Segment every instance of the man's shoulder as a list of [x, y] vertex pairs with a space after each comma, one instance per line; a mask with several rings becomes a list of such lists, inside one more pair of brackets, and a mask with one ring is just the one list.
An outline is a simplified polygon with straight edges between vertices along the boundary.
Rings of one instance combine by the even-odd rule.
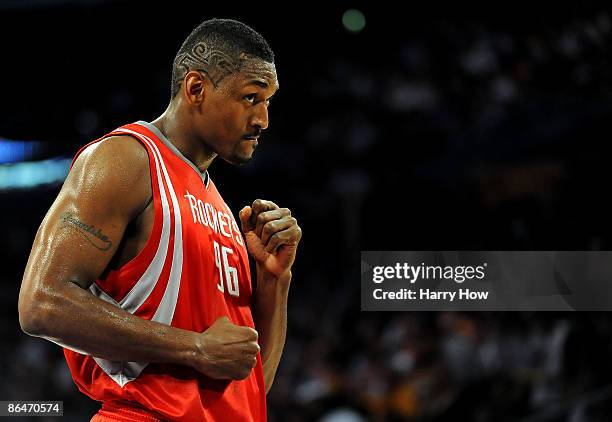
[[136, 139], [128, 135], [112, 135], [90, 144], [83, 148], [75, 158], [72, 171], [82, 169], [89, 173], [109, 172], [110, 174], [102, 174], [112, 179], [114, 177], [122, 177], [135, 180], [145, 176], [149, 173], [149, 162], [148, 153], [145, 147]]
[[136, 165], [140, 162], [148, 163], [148, 154], [144, 145], [137, 139], [129, 135], [111, 135], [90, 144], [85, 147], [76, 158], [75, 162], [80, 159], [97, 161], [101, 164], [106, 164], [113, 165], [117, 160], [121, 161], [130, 160]]
[[78, 196], [92, 191], [102, 199], [121, 203], [130, 209], [130, 215], [132, 209], [138, 210], [142, 208], [142, 203], [147, 203], [151, 195], [149, 157], [146, 148], [135, 138], [125, 135], [112, 135], [85, 147], [76, 157], [68, 178], [66, 182]]

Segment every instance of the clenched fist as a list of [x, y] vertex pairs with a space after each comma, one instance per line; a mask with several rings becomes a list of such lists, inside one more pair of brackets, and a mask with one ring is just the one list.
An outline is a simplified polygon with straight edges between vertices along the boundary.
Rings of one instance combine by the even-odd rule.
[[302, 231], [288, 208], [280, 208], [273, 202], [259, 199], [254, 201], [252, 205], [244, 207], [239, 214], [242, 226], [246, 239], [248, 251], [258, 263], [270, 274], [279, 277], [289, 272], [295, 259], [298, 244], [302, 236]]
[[257, 342], [258, 338], [258, 332], [250, 327], [234, 325], [227, 317], [220, 317], [205, 331], [198, 335], [197, 347], [200, 352], [192, 365], [195, 369], [212, 378], [221, 379], [239, 380], [248, 377], [256, 362], [260, 348]]

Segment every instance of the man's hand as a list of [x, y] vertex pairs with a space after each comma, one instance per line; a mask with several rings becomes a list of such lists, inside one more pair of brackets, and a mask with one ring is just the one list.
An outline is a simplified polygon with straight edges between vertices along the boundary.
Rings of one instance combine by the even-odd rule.
[[239, 213], [249, 252], [257, 263], [257, 288], [255, 293], [254, 310], [255, 323], [260, 335], [261, 352], [266, 392], [271, 388], [285, 343], [287, 324], [287, 303], [289, 286], [292, 277], [291, 268], [295, 260], [297, 247], [302, 235], [301, 229], [287, 208], [280, 208], [273, 202], [258, 199], [250, 206], [244, 207]]
[[242, 209], [239, 214], [242, 226], [246, 239], [248, 251], [264, 270], [275, 277], [280, 277], [288, 274], [296, 256], [297, 247], [302, 235], [301, 229], [298, 225], [296, 219], [292, 217], [289, 208], [279, 208], [274, 202], [258, 199], [253, 202], [252, 206], [247, 206]]
[[248, 377], [255, 364], [260, 348], [257, 342], [258, 332], [249, 327], [235, 325], [226, 317], [220, 317], [205, 331], [200, 336], [198, 347], [201, 352], [192, 365], [195, 369], [214, 379], [221, 379], [240, 380]]

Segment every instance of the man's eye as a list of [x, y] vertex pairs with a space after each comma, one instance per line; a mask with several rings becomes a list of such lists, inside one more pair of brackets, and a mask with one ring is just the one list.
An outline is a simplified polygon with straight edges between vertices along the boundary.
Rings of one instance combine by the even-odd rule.
[[255, 102], [256, 96], [256, 94], [250, 94], [243, 97], [247, 102], [251, 103], [251, 104]]

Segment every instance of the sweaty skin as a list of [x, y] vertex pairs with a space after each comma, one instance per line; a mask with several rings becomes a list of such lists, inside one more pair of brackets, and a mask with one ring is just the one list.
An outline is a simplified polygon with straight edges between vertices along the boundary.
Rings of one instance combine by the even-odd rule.
[[[92, 295], [87, 289], [107, 268], [117, 268], [137, 255], [144, 246], [151, 231], [154, 212], [147, 152], [139, 142], [129, 137], [112, 137], [89, 147], [78, 157], [59, 194], [44, 219], [37, 233], [22, 281], [19, 299], [19, 318], [22, 329], [28, 334], [45, 338], [76, 351], [111, 360], [161, 362], [187, 365], [214, 379], [245, 379], [254, 367], [260, 347], [267, 391], [271, 387], [285, 342], [287, 298], [293, 263], [302, 232], [289, 210], [280, 208], [270, 201], [257, 200], [242, 210], [240, 216], [249, 252], [255, 260], [258, 284], [253, 309], [257, 330], [235, 325], [226, 318], [220, 318], [203, 333], [197, 333], [138, 318]], [[278, 87], [274, 65], [251, 58], [251, 64], [214, 85], [205, 72], [194, 70], [186, 73], [179, 92], [162, 115], [153, 122], [187, 158], [204, 172], [217, 155], [230, 163], [241, 164], [251, 159], [261, 133], [268, 127], [268, 102]]]

